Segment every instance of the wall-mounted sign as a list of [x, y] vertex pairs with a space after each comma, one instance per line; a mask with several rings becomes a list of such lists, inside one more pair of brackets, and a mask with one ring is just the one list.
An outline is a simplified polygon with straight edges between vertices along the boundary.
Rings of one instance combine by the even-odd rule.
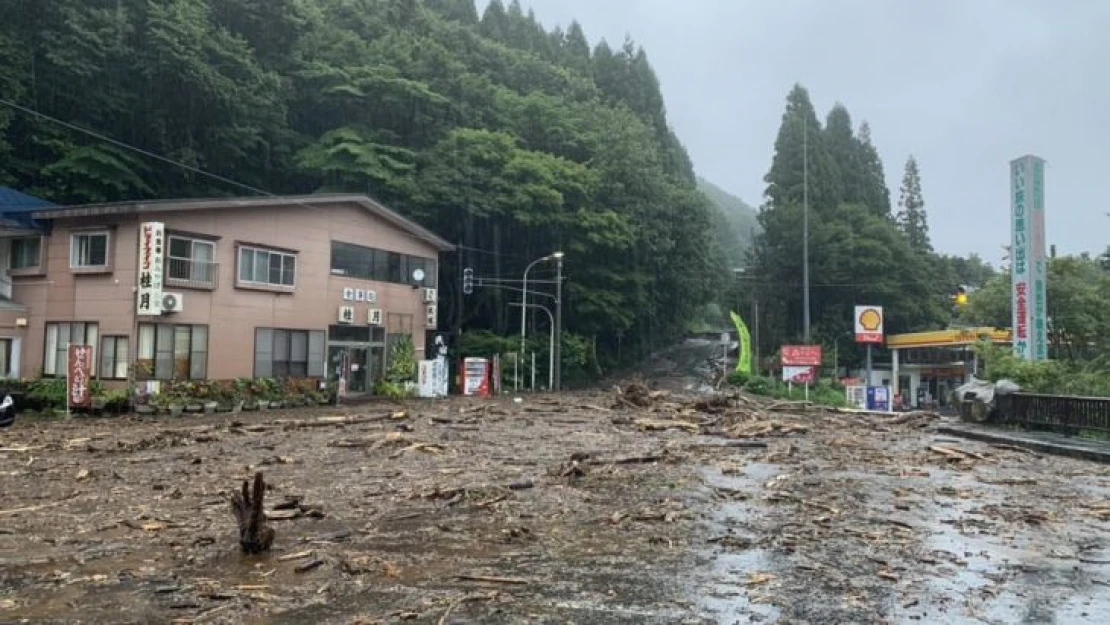
[[807, 367], [820, 366], [822, 363], [822, 349], [820, 345], [784, 345], [781, 349], [781, 363], [784, 367], [791, 366], [798, 366]]
[[337, 319], [340, 324], [350, 324], [354, 322], [355, 315], [353, 306], [339, 306]]
[[884, 315], [882, 306], [855, 306], [854, 327], [856, 342], [861, 343], [882, 343], [884, 339]]
[[89, 345], [70, 344], [68, 348], [67, 369], [67, 407], [90, 407], [92, 400], [92, 385], [93, 348]]
[[1013, 353], [1020, 358], [1030, 360], [1042, 360], [1047, 358], [1046, 297], [1047, 265], [1045, 242], [1044, 199], [1044, 160], [1034, 156], [1025, 156], [1010, 162], [1012, 213], [1012, 239], [1011, 250]]
[[164, 224], [159, 222], [145, 222], [140, 225], [139, 265], [137, 291], [137, 314], [141, 316], [157, 316], [162, 314], [162, 304], [164, 269]]

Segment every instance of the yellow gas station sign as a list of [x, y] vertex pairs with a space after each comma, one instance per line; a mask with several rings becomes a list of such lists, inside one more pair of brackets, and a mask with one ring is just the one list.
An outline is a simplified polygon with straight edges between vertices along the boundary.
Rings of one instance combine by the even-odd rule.
[[1012, 343], [1012, 333], [1010, 329], [1002, 329], [983, 327], [901, 334], [887, 336], [886, 347], [895, 349], [969, 345], [984, 339], [994, 343]]

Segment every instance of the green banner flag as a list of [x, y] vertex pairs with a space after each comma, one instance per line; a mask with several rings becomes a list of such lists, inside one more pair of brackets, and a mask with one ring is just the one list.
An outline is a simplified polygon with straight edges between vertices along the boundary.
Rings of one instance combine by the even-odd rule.
[[730, 315], [734, 324], [737, 329], [740, 346], [739, 356], [736, 369], [736, 372], [750, 375], [752, 371], [752, 357], [751, 340], [749, 331], [743, 320], [736, 312], [730, 311]]

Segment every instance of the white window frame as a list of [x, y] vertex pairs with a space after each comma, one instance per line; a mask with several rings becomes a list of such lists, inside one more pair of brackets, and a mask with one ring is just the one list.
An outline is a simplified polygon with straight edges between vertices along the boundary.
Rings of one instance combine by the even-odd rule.
[[[295, 253], [271, 249], [263, 247], [248, 245], [239, 245], [236, 254], [236, 283], [242, 285], [252, 287], [295, 290], [298, 271], [298, 255]], [[284, 257], [293, 258], [293, 275], [292, 284], [276, 283], [266, 281], [244, 280], [242, 273], [242, 258], [244, 253], [249, 251], [252, 255], [252, 278], [253, 276], [254, 257], [261, 252], [269, 256], [277, 255], [282, 257], [282, 277], [284, 277]]]
[[[166, 262], [166, 280], [181, 282], [194, 282], [202, 284], [215, 284], [215, 268], [217, 255], [216, 242], [206, 239], [184, 235], [170, 234], [167, 238], [165, 254], [167, 260], [180, 260], [190, 263], [190, 276], [185, 278], [176, 277], [171, 275], [170, 263]], [[193, 275], [198, 260], [195, 254], [195, 249], [198, 244], [207, 246], [211, 248], [210, 260], [204, 261], [214, 266], [208, 270], [212, 273], [211, 279], [199, 279]], [[173, 256], [171, 252], [174, 240], [189, 242], [189, 257]]]
[[[109, 266], [111, 251], [111, 233], [107, 230], [91, 230], [91, 231], [70, 232], [69, 264], [71, 269], [104, 269]], [[101, 235], [105, 240], [105, 256], [103, 264], [77, 264], [77, 241], [79, 237], [96, 237]]]
[[[90, 365], [90, 374], [95, 377], [99, 369], [99, 322], [69, 321], [47, 322], [44, 327], [44, 346], [43, 377], [63, 378], [68, 374], [65, 364], [67, 359], [65, 355], [72, 336], [72, 324], [83, 324], [85, 344], [92, 346], [94, 356]], [[62, 338], [60, 334], [60, 329], [64, 325], [71, 336]], [[58, 366], [63, 367], [59, 371]]]

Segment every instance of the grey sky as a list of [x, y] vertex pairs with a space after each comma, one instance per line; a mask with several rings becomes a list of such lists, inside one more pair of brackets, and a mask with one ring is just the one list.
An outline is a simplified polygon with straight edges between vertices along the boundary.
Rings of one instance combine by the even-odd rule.
[[845, 103], [857, 124], [866, 118], [884, 163], [895, 204], [905, 157], [912, 153], [919, 161], [934, 246], [947, 254], [977, 252], [995, 264], [1009, 240], [1008, 161], [1029, 152], [1046, 159], [1047, 239], [1063, 253], [1100, 252], [1110, 243], [1109, 175], [1101, 169], [1110, 163], [1110, 87], [1102, 79], [1110, 52], [1110, 2], [1099, 0], [835, 0], [521, 0], [548, 27], [578, 19], [593, 46], [601, 37], [618, 47], [627, 34], [645, 47], [662, 84], [670, 121], [690, 153], [699, 174], [758, 206], [786, 94], [795, 81], [807, 87], [822, 118], [836, 101]]

